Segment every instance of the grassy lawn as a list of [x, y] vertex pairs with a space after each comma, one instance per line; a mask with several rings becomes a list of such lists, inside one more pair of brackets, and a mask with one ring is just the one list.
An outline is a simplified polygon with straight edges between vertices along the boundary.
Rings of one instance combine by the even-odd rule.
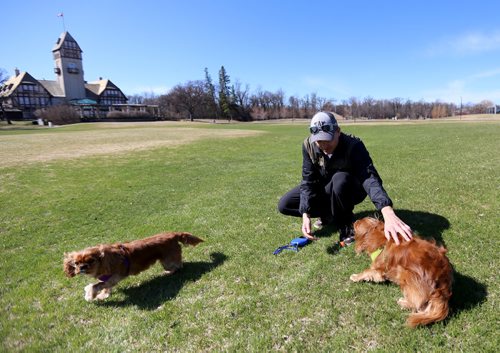
[[[499, 344], [498, 295], [500, 188], [500, 122], [345, 125], [343, 129], [364, 139], [399, 215], [418, 232], [443, 241], [457, 273], [450, 317], [443, 323], [411, 330], [404, 326], [407, 315], [395, 302], [400, 296], [399, 288], [388, 284], [350, 283], [349, 276], [369, 266], [369, 258], [355, 255], [352, 247], [335, 252], [331, 247], [338, 237], [335, 229], [323, 230], [319, 241], [295, 253], [272, 254], [277, 247], [300, 235], [300, 220], [282, 216], [275, 209], [280, 196], [300, 181], [301, 163], [300, 145], [308, 130], [304, 124], [237, 124], [223, 125], [195, 124], [159, 124], [145, 127], [138, 138], [132, 125], [119, 128], [94, 124], [29, 131], [0, 130], [0, 351], [94, 351], [99, 352], [150, 351], [374, 351], [389, 352], [418, 351], [498, 351]], [[206, 241], [195, 248], [184, 248], [185, 269], [170, 277], [163, 277], [160, 265], [121, 282], [108, 300], [88, 303], [83, 298], [83, 287], [92, 281], [87, 277], [65, 278], [62, 269], [63, 253], [102, 243], [131, 240], [170, 230], [189, 231]], [[172, 143], [125, 148], [126, 140], [177, 141]], [[91, 149], [94, 153], [68, 153], [51, 158], [33, 158], [33, 152], [54, 156], [62, 148], [70, 151]], [[357, 217], [373, 214], [373, 205], [366, 200], [355, 209]], [[102, 147], [96, 152], [90, 136], [95, 133]]]

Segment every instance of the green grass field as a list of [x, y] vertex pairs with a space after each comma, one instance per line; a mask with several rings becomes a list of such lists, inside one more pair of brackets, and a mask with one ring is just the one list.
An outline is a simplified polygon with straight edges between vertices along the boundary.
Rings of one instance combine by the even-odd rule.
[[[272, 254], [275, 249], [300, 235], [300, 220], [280, 215], [275, 208], [281, 195], [300, 181], [301, 165], [300, 145], [308, 130], [304, 124], [157, 124], [145, 129], [143, 139], [176, 139], [201, 133], [199, 138], [149, 149], [104, 149], [97, 154], [67, 154], [59, 158], [33, 158], [33, 149], [46, 157], [57, 153], [50, 148], [91, 148], [91, 132], [110, 133], [112, 144], [134, 132], [133, 124], [119, 128], [94, 124], [26, 131], [0, 131], [0, 351], [92, 351], [96, 352], [209, 351], [295, 351], [466, 352], [497, 352], [499, 345], [498, 295], [499, 291], [500, 122], [345, 125], [343, 130], [363, 138], [400, 216], [417, 232], [445, 242], [456, 273], [450, 318], [430, 327], [411, 329], [404, 326], [407, 315], [395, 302], [400, 296], [400, 288], [390, 284], [350, 283], [349, 276], [369, 266], [369, 257], [356, 256], [351, 247], [335, 253], [332, 246], [339, 236], [334, 228], [322, 231], [320, 240], [296, 253]], [[161, 265], [121, 282], [107, 301], [87, 303], [83, 298], [83, 287], [92, 281], [87, 277], [66, 278], [62, 270], [63, 253], [98, 244], [136, 239], [171, 230], [190, 231], [206, 241], [195, 248], [184, 248], [185, 269], [170, 277], [163, 277]], [[373, 205], [366, 200], [354, 210], [357, 217], [373, 214]], [[230, 133], [244, 130], [258, 133], [231, 139]], [[26, 141], [39, 141], [27, 148]]]

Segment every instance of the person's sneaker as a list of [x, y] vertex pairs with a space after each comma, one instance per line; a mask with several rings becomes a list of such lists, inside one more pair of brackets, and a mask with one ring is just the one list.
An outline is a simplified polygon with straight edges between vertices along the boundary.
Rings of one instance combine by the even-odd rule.
[[355, 239], [354, 234], [354, 230], [352, 224], [344, 226], [340, 227], [339, 236], [340, 244], [343, 246], [347, 246], [353, 243], [354, 243]]

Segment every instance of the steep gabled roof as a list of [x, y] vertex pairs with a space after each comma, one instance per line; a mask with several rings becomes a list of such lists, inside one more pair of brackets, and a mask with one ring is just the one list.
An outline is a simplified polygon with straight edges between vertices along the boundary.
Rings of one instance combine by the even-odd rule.
[[61, 47], [65, 41], [71, 41], [75, 43], [76, 45], [77, 46], [73, 49], [78, 49], [81, 53], [82, 51], [75, 39], [66, 31], [67, 32], [63, 32], [58, 39], [52, 51], [53, 52], [61, 49]]
[[123, 93], [120, 88], [119, 88], [113, 83], [108, 79], [102, 79], [104, 80], [100, 80], [91, 82], [85, 84], [86, 89], [90, 91], [98, 96], [100, 96], [106, 89], [111, 88], [118, 90], [125, 97], [126, 97]]
[[29, 73], [25, 72], [21, 72], [17, 76], [15, 75], [11, 77], [6, 81], [4, 83], [1, 87], [3, 88], [0, 92], [0, 96], [5, 97], [7, 97], [11, 95], [17, 88], [20, 84], [24, 83], [33, 84], [37, 84], [38, 81], [32, 77]]
[[96, 92], [98, 92], [99, 88], [98, 85], [90, 84], [86, 83], [88, 84], [85, 84], [85, 93], [86, 97], [95, 100], [97, 100], [99, 96], [98, 95]]
[[64, 98], [65, 97], [63, 89], [61, 87], [57, 81], [49, 80], [38, 80], [38, 81], [52, 96], [56, 97], [60, 97]]
[[85, 86], [86, 88], [98, 96], [106, 89], [107, 85], [109, 80], [105, 79], [107, 80], [100, 80], [86, 83]]

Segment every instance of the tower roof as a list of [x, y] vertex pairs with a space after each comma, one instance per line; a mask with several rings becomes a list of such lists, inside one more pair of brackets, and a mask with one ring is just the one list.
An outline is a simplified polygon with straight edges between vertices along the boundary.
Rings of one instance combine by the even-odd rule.
[[82, 51], [75, 39], [71, 36], [69, 32], [65, 32], [61, 33], [61, 34], [53, 48], [52, 51], [53, 52], [60, 50], [64, 43], [67, 42], [72, 42], [71, 47], [72, 49], [76, 49], [82, 52]]

